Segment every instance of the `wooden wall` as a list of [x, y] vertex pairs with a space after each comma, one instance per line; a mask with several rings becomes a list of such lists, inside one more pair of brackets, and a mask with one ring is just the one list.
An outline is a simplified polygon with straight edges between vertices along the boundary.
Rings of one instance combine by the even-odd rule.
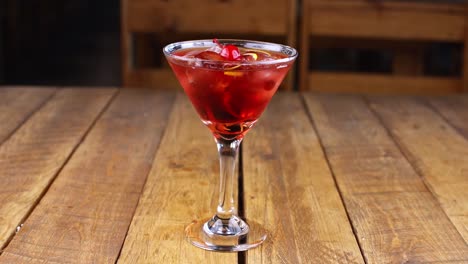
[[[92, 85], [96, 83], [95, 79], [110, 71], [105, 79], [98, 84], [116, 85], [120, 84], [119, 24], [119, 0], [46, 0], [0, 0], [0, 83], [24, 84], [36, 84], [38, 79], [44, 84], [59, 84], [56, 78], [71, 78], [67, 83], [74, 84]], [[318, 49], [321, 54], [317, 56], [312, 55], [311, 69], [316, 65], [325, 69], [330, 66], [333, 71], [342, 67], [348, 67], [361, 69], [362, 65], [366, 66], [373, 65], [371, 70], [383, 68], [375, 65], [380, 63], [370, 56], [370, 60], [360, 58], [359, 52], [353, 52], [359, 56], [352, 57], [357, 61], [349, 61], [350, 65], [341, 66], [333, 63], [333, 57]], [[438, 57], [428, 63], [437, 64], [441, 60], [446, 61], [453, 60], [445, 56], [448, 49], [444, 47], [435, 52]], [[116, 39], [113, 35], [105, 42], [95, 43], [97, 38], [116, 28]], [[444, 71], [454, 75], [460, 75], [460, 63], [455, 60], [454, 67]], [[137, 61], [142, 67], [146, 67], [147, 59], [152, 57], [145, 54], [144, 60]], [[86, 32], [103, 25], [108, 29], [96, 30], [92, 33]], [[159, 64], [163, 58], [154, 55], [154, 61]], [[160, 38], [150, 38], [152, 46]], [[460, 52], [460, 48], [455, 46], [457, 56]], [[337, 58], [342, 60], [346, 57], [338, 54]], [[82, 76], [94, 72], [94, 76]], [[314, 40], [313, 44], [317, 46], [318, 42]], [[160, 49], [154, 49], [160, 55]], [[100, 50], [95, 46], [102, 46]], [[259, 38], [254, 35], [250, 38]], [[301, 59], [305, 56], [301, 53]], [[437, 67], [436, 71], [441, 72]]]

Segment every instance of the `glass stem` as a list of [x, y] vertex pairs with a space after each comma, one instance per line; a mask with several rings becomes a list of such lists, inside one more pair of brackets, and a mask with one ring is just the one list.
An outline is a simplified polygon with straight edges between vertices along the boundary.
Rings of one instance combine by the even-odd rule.
[[236, 172], [235, 170], [238, 156], [239, 148], [242, 139], [236, 140], [230, 140], [216, 139], [218, 151], [220, 162], [220, 180], [219, 199], [218, 203], [216, 216], [221, 219], [229, 219], [233, 216], [237, 215], [237, 210], [235, 198], [234, 180], [236, 179]]

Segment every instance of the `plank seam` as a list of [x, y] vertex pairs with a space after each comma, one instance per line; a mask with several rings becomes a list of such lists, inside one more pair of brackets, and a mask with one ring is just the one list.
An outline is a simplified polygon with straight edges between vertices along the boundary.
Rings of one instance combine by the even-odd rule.
[[163, 141], [163, 140], [166, 135], [170, 117], [175, 110], [176, 104], [175, 104], [177, 97], [179, 95], [178, 93], [173, 96], [171, 109], [167, 116], [167, 123], [160, 137], [160, 140], [153, 155], [151, 167], [146, 174], [145, 178], [140, 191], [139, 194], [139, 198], [137, 204], [136, 204], [132, 214], [132, 217], [127, 228], [125, 232], [124, 240], [122, 242], [118, 253], [114, 262], [114, 264], [117, 264], [121, 256], [122, 251], [126, 241], [127, 241], [129, 231], [134, 219], [137, 208], [138, 209], [141, 199], [141, 197], [143, 193], [147, 183], [149, 176], [152, 171], [154, 164], [155, 159], [157, 155], [160, 150], [160, 146]]
[[[427, 181], [422, 170], [415, 165], [411, 160], [413, 155], [405, 148], [403, 143], [400, 142], [397, 137], [394, 136], [383, 120], [382, 116], [377, 113], [371, 106], [371, 100], [366, 96], [361, 96], [366, 105], [373, 115], [374, 115], [389, 137], [395, 144], [395, 145], [404, 158], [408, 163], [416, 174], [418, 175], [427, 191], [430, 193], [443, 213], [443, 214], [451, 224], [453, 228], [460, 237], [462, 241], [466, 242], [458, 229], [452, 221], [448, 215], [445, 209], [438, 198], [434, 190], [431, 186]], [[424, 107], [425, 103], [418, 100]]]
[[346, 215], [356, 241], [364, 261], [367, 264], [368, 262], [366, 255], [365, 255], [358, 237], [357, 231], [349, 214], [348, 209], [345, 202], [342, 191], [339, 187], [336, 177], [335, 173], [332, 166], [321, 138], [311, 113], [311, 111], [307, 104], [303, 93], [301, 93], [300, 96], [302, 104], [306, 111], [305, 111], [308, 118], [311, 123], [313, 129], [317, 136], [317, 138], [325, 160], [332, 176], [333, 182], [340, 198], [342, 204], [345, 210]]
[[421, 99], [422, 104], [426, 106], [426, 107], [430, 109], [439, 116], [451, 127], [460, 135], [466, 140], [468, 141], [468, 135], [461, 129], [448, 119], [445, 115], [440, 112], [438, 108], [426, 98], [427, 99]]
[[[56, 179], [60, 174], [70, 159], [71, 159], [78, 148], [86, 138], [92, 129], [103, 114], [108, 108], [120, 90], [117, 90], [108, 101], [95, 118], [83, 135], [76, 144], [71, 151], [68, 156], [60, 167], [54, 175], [49, 181], [46, 186], [23, 217], [18, 225], [19, 226], [26, 221], [32, 213], [36, 207], [41, 201], [48, 191]], [[16, 235], [18, 231], [12, 234], [6, 241], [4, 245], [0, 250], [0, 257], [4, 251]], [[54, 95], [59, 93], [57, 91]]]
[[3, 143], [9, 140], [25, 123], [36, 113], [52, 99], [56, 95], [58, 91], [56, 87], [53, 92], [42, 102], [34, 109], [24, 117], [18, 125], [6, 136], [2, 142], [0, 142], [0, 146], [4, 144]]
[[[238, 172], [238, 214], [242, 219], [246, 220], [245, 213], [244, 202], [245, 204], [244, 193], [244, 187], [243, 154], [243, 144], [241, 144], [240, 147], [239, 151]], [[238, 254], [237, 261], [238, 259], [238, 264], [246, 264], [247, 262], [247, 251], [239, 251]]]

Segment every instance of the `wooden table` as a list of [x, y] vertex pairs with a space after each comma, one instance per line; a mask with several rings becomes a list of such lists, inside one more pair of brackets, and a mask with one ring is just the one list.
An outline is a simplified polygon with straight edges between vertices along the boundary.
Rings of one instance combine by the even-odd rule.
[[468, 263], [468, 96], [436, 97], [432, 98], [343, 96], [288, 93], [277, 94], [255, 128], [249, 132], [243, 144], [240, 170], [241, 214], [262, 223], [269, 231], [269, 238], [262, 247], [243, 253], [214, 253], [195, 248], [184, 240], [184, 226], [193, 219], [208, 216], [216, 199], [218, 170], [217, 154], [210, 133], [201, 123], [185, 95], [166, 92], [87, 88], [22, 88], [2, 87], [0, 91], [0, 246], [0, 263], [295, 263]]

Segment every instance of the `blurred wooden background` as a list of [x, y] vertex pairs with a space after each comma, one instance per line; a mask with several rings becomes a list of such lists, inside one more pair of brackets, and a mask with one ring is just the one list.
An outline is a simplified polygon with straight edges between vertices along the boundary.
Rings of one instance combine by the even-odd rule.
[[[252, 39], [277, 42], [296, 47], [296, 35], [297, 23], [296, 19], [297, 1], [271, 0], [237, 0], [233, 1], [205, 0], [194, 1], [190, 0], [165, 1], [143, 0], [122, 0], [121, 10], [122, 32], [122, 61], [123, 85], [129, 87], [160, 86], [162, 81], [170, 88], [179, 87], [161, 52], [164, 45], [175, 41], [192, 39], [233, 38]], [[285, 89], [292, 89], [294, 72], [290, 73], [288, 81], [282, 83]]]
[[[301, 53], [296, 72], [292, 73], [288, 84], [296, 89], [342, 92], [376, 92], [369, 87], [380, 86], [379, 92], [438, 93], [461, 92], [467, 85], [464, 63], [464, 47], [466, 39], [466, 16], [465, 1], [452, 1], [306, 0], [285, 1], [205, 0], [196, 2], [185, 0], [130, 0], [112, 1], [70, 0], [66, 1], [6, 0], [0, 2], [0, 84], [96, 85], [152, 86], [164, 83], [169, 87], [174, 81], [160, 50], [167, 43], [178, 40], [223, 37], [256, 39], [294, 45]], [[155, 76], [150, 73], [160, 71]]]
[[[299, 75], [301, 89], [328, 92], [342, 92], [418, 94], [440, 94], [467, 91], [468, 73], [464, 72], [464, 66], [468, 64], [468, 60], [464, 61], [462, 50], [467, 44], [468, 37], [466, 31], [466, 4], [449, 3], [440, 1], [380, 1], [358, 0], [304, 0], [302, 4], [302, 22], [299, 22], [301, 43], [300, 48], [302, 58]], [[345, 51], [353, 49], [358, 60], [364, 59], [366, 55], [378, 62], [366, 61], [363, 68], [334, 69], [328, 70], [321, 67], [322, 63], [318, 62], [314, 68], [313, 62], [323, 51], [328, 49]], [[431, 61], [434, 57], [437, 48], [443, 48], [448, 64], [446, 69], [434, 70]]]

